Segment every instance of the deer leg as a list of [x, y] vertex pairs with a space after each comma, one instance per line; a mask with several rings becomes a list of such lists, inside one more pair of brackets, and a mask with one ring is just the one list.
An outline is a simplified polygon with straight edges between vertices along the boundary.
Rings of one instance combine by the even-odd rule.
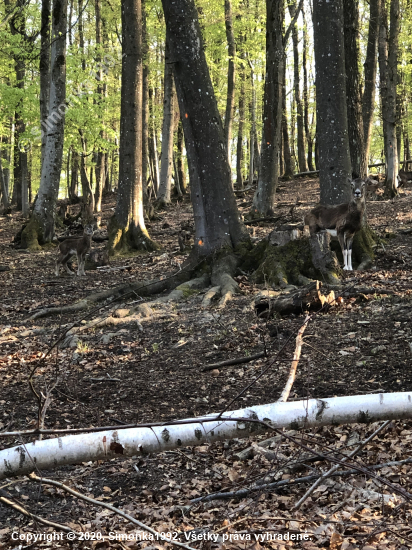
[[353, 236], [348, 236], [346, 240], [347, 251], [348, 265], [347, 269], [349, 270], [353, 270], [352, 263], [352, 252]]
[[68, 254], [62, 258], [61, 262], [64, 267], [66, 271], [69, 275], [74, 275], [74, 272], [70, 270], [67, 264], [67, 263], [70, 259], [72, 256], [72, 254], [70, 253]]
[[345, 271], [347, 268], [347, 252], [345, 244], [345, 238], [344, 233], [338, 230], [337, 229], [337, 234], [340, 245], [342, 252], [344, 265], [343, 268]]
[[83, 254], [79, 254], [77, 255], [78, 263], [78, 268], [77, 275], [80, 276], [85, 276], [84, 266], [85, 260], [85, 255]]
[[59, 265], [61, 262], [61, 255], [58, 255], [60, 256], [56, 259], [55, 264], [55, 275], [58, 276], [59, 276]]

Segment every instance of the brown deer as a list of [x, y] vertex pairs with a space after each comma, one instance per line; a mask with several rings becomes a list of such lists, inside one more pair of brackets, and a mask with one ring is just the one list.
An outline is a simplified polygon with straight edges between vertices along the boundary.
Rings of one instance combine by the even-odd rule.
[[397, 177], [398, 183], [398, 187], [402, 186], [406, 186], [409, 182], [412, 182], [412, 172], [401, 169]]
[[365, 192], [368, 179], [356, 178], [354, 181], [350, 180], [352, 189], [352, 198], [350, 202], [331, 206], [327, 205], [318, 205], [305, 216], [304, 223], [309, 226], [310, 234], [312, 235], [321, 230], [331, 230], [335, 229], [342, 251], [344, 263], [343, 270], [352, 270], [352, 246], [354, 235], [361, 229], [363, 216], [365, 209]]
[[78, 267], [77, 274], [79, 276], [85, 275], [84, 267], [86, 254], [91, 250], [91, 240], [93, 233], [93, 228], [90, 224], [84, 227], [84, 232], [82, 237], [69, 237], [59, 244], [58, 250], [59, 254], [56, 260], [55, 271], [57, 277], [59, 274], [59, 268], [60, 264], [65, 268], [67, 273], [73, 276], [75, 273], [69, 269], [67, 263], [75, 253], [77, 256]]

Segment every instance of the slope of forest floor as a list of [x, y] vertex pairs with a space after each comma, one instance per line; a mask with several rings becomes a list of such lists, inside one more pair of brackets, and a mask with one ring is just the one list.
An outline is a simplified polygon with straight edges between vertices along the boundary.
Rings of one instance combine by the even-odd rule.
[[[188, 506], [191, 499], [212, 493], [248, 487], [271, 474], [271, 479], [290, 479], [326, 470], [330, 463], [319, 461], [301, 465], [298, 475], [286, 468], [304, 453], [298, 445], [284, 440], [273, 444], [269, 452], [262, 452], [255, 446], [246, 461], [238, 454], [263, 437], [248, 440], [237, 440], [148, 456], [63, 467], [43, 475], [66, 483], [84, 494], [120, 508], [160, 532], [188, 532], [188, 543], [194, 548], [285, 548], [400, 549], [412, 548], [412, 506], [364, 474], [329, 479], [294, 513], [289, 511], [310, 485], [295, 484], [270, 492], [263, 490], [241, 499], [217, 500]], [[43, 391], [58, 379], [45, 420], [45, 428], [72, 428], [163, 421], [219, 412], [269, 363], [289, 336], [297, 333], [305, 314], [266, 320], [256, 318], [252, 300], [265, 285], [254, 285], [247, 274], [239, 273], [236, 279], [242, 291], [223, 309], [201, 307], [204, 291], [196, 292], [179, 302], [147, 302], [152, 311], [141, 325], [121, 324], [86, 330], [51, 354], [35, 375], [35, 386]], [[323, 397], [412, 390], [412, 194], [407, 190], [393, 201], [370, 201], [367, 208], [369, 224], [380, 238], [373, 267], [369, 271], [345, 273], [346, 280], [377, 291], [346, 300], [314, 318], [305, 331], [301, 360], [290, 398]], [[68, 305], [94, 292], [128, 282], [165, 276], [176, 271], [187, 255], [179, 251], [178, 232], [194, 227], [189, 200], [162, 211], [147, 225], [151, 236], [163, 247], [159, 252], [112, 259], [106, 268], [88, 272], [86, 277], [54, 276], [55, 249], [32, 254], [12, 247], [12, 240], [23, 222], [19, 214], [0, 218], [0, 268], [7, 269], [0, 272], [0, 431], [28, 430], [37, 422], [37, 403], [28, 385], [28, 374], [65, 328], [76, 320], [81, 329], [85, 313], [30, 320], [32, 314], [45, 307]], [[136, 529], [115, 514], [75, 499], [58, 489], [37, 486], [23, 478], [3, 482], [0, 486], [33, 513], [82, 531], [132, 533]], [[277, 223], [298, 222], [318, 198], [318, 180], [303, 179], [282, 183], [278, 195], [278, 222], [249, 226], [255, 240], [265, 237]], [[394, 422], [360, 453], [362, 464], [377, 464], [411, 457], [412, 421]], [[295, 345], [294, 336], [277, 364], [232, 405], [232, 409], [277, 401], [286, 381]], [[377, 424], [319, 428], [310, 432], [288, 432], [320, 452], [342, 450], [372, 434]], [[49, 529], [0, 504], [0, 549], [17, 547], [20, 542], [10, 540], [13, 532], [47, 533]], [[167, 542], [82, 542], [53, 542], [52, 548], [170, 548]], [[412, 464], [378, 470], [381, 476], [409, 491], [412, 478]], [[202, 373], [204, 365], [257, 353], [267, 349], [268, 358]], [[310, 541], [257, 541], [256, 536], [263, 533], [305, 533], [310, 534]], [[107, 221], [114, 209], [114, 195], [104, 199], [101, 233], [104, 237]], [[119, 302], [95, 314], [101, 317], [141, 300], [136, 294], [127, 303]], [[250, 210], [252, 192], [238, 198], [239, 209], [245, 214]], [[21, 443], [20, 438], [0, 438], [0, 450]], [[207, 541], [207, 532], [221, 535], [217, 542]], [[239, 541], [241, 534], [251, 533], [252, 541]], [[45, 541], [30, 548], [51, 547]], [[233, 534], [223, 542], [223, 534]], [[92, 247], [104, 249], [104, 243]]]

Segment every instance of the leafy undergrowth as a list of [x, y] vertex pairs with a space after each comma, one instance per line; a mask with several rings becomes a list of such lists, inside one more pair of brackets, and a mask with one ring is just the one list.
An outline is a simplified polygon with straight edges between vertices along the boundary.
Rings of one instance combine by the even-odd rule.
[[[92, 293], [123, 283], [164, 276], [177, 270], [187, 255], [179, 252], [178, 233], [193, 226], [188, 201], [162, 212], [149, 225], [150, 235], [164, 248], [159, 252], [112, 260], [106, 269], [88, 272], [86, 277], [53, 276], [54, 251], [27, 254], [9, 246], [22, 221], [17, 214], [0, 219], [0, 264], [10, 270], [0, 272], [0, 431], [19, 431], [35, 427], [39, 408], [27, 382], [30, 372], [38, 365], [34, 379], [35, 388], [45, 393], [58, 379], [45, 420], [46, 428], [72, 428], [163, 421], [222, 411], [267, 366], [290, 336], [290, 341], [274, 366], [232, 404], [231, 409], [277, 401], [286, 381], [294, 348], [294, 337], [306, 314], [266, 320], [255, 317], [253, 298], [265, 286], [253, 284], [245, 272], [236, 277], [242, 292], [222, 309], [201, 307], [204, 291], [196, 292], [180, 302], [148, 302], [150, 308], [140, 324], [124, 324], [86, 329], [83, 317], [89, 313], [30, 320], [32, 314], [45, 307], [67, 305]], [[259, 484], [323, 473], [332, 465], [328, 460], [309, 456], [307, 448], [339, 458], [376, 430], [377, 424], [318, 428], [302, 432], [284, 432], [295, 440], [276, 438], [268, 448], [256, 445], [264, 436], [172, 451], [157, 455], [62, 467], [41, 475], [65, 483], [83, 494], [119, 508], [160, 532], [183, 533], [178, 540], [195, 548], [274, 548], [399, 549], [412, 547], [411, 506], [409, 498], [392, 488], [408, 489], [411, 483], [412, 463], [374, 469], [375, 477], [368, 472], [326, 479], [295, 513], [291, 509], [313, 482], [287, 483], [277, 489], [259, 488]], [[375, 264], [369, 271], [346, 273], [345, 287], [368, 289], [316, 316], [304, 332], [304, 347], [290, 399], [411, 390], [412, 302], [412, 196], [406, 193], [393, 202], [376, 201], [368, 204], [368, 221], [380, 239]], [[41, 489], [25, 478], [0, 482], [0, 487], [26, 508], [44, 518], [71, 526], [76, 531], [123, 534], [125, 540], [36, 542], [34, 548], [169, 548], [168, 543], [148, 540], [136, 542], [137, 527], [121, 519], [115, 513], [77, 499], [56, 488], [45, 486]], [[410, 458], [412, 437], [412, 421], [394, 422], [362, 450], [355, 462], [362, 467]], [[315, 180], [299, 180], [283, 185], [278, 194], [278, 223], [301, 220], [305, 211], [317, 200], [318, 188]], [[0, 504], [0, 549], [17, 547], [22, 541], [12, 539], [13, 533], [46, 533], [54, 531]], [[204, 365], [260, 352], [266, 348], [268, 358], [202, 373]], [[120, 311], [140, 304], [140, 297], [133, 294], [128, 301], [101, 307], [89, 318], [122, 315]], [[252, 487], [257, 490], [241, 498], [191, 503], [200, 496]], [[75, 321], [78, 332], [41, 362], [52, 343]], [[260, 239], [273, 229], [273, 223], [250, 228], [254, 238]], [[101, 236], [114, 205], [114, 197], [105, 199]], [[247, 194], [237, 202], [245, 215], [250, 207], [252, 195]], [[17, 445], [21, 438], [0, 438], [0, 449]], [[308, 538], [296, 542], [296, 535]]]

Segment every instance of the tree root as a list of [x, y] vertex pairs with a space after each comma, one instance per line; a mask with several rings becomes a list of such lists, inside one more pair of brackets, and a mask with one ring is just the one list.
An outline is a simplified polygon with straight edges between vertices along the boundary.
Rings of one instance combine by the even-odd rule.
[[237, 268], [239, 261], [234, 254], [229, 253], [219, 258], [214, 264], [212, 270], [211, 282], [215, 287], [220, 286], [221, 298], [218, 305], [219, 308], [224, 308], [228, 301], [232, 299], [233, 295], [240, 292], [239, 287], [233, 277]]
[[75, 304], [59, 307], [46, 308], [39, 311], [30, 317], [31, 320], [61, 314], [75, 313], [87, 310], [89, 307], [94, 306], [99, 303], [110, 299], [113, 302], [118, 299], [123, 299], [132, 296], [136, 296], [145, 297], [160, 293], [165, 290], [169, 290], [176, 287], [176, 285], [190, 279], [191, 271], [182, 271], [165, 279], [161, 280], [144, 281], [139, 283], [132, 284], [128, 283], [108, 290], [92, 294], [86, 298], [75, 303]]

